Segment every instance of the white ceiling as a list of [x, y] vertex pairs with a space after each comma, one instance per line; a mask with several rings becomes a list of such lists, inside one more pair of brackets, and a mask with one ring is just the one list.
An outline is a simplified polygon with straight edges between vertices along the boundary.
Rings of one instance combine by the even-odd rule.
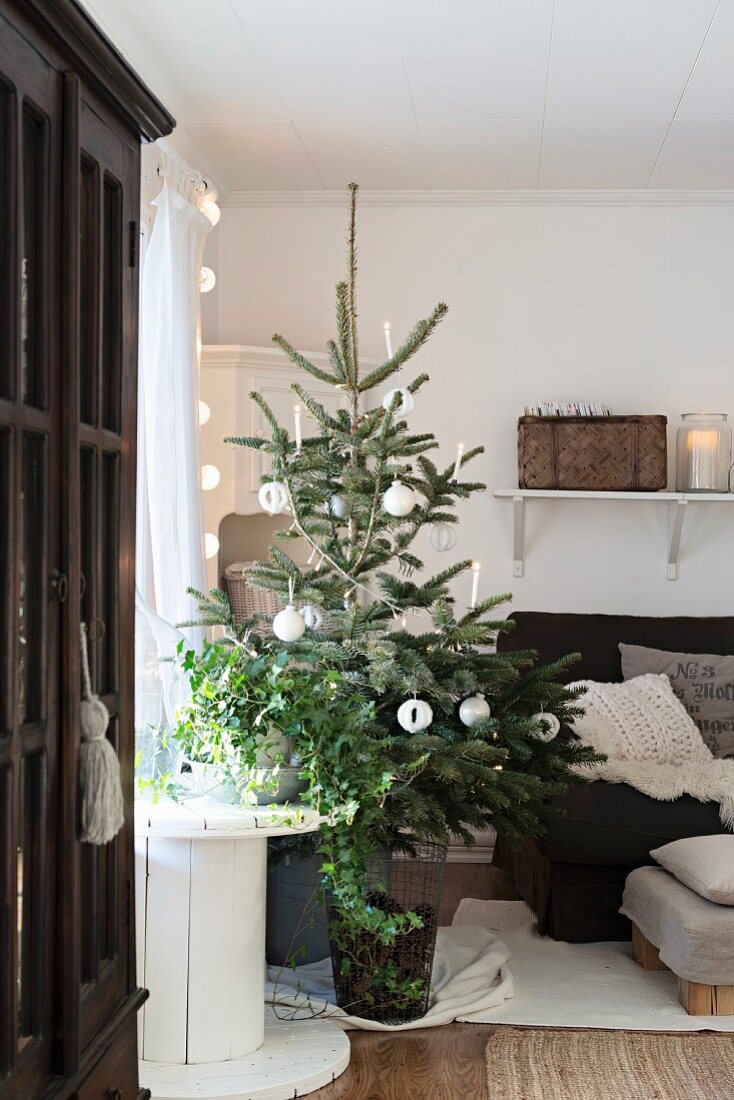
[[204, 0], [82, 0], [88, 10], [173, 113], [190, 145], [228, 190], [338, 190], [354, 178], [366, 189], [725, 189], [734, 188], [734, 0]]

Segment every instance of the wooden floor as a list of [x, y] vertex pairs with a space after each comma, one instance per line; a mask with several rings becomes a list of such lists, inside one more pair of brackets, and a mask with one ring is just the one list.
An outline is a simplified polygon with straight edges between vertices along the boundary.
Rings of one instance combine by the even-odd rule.
[[[354, 1030], [349, 1033], [351, 1045], [351, 1063], [345, 1073], [332, 1084], [310, 1094], [316, 1100], [489, 1100], [486, 1086], [485, 1049], [495, 1025], [481, 1024], [453, 1024], [440, 1027], [420, 1029], [392, 1034]], [[447, 864], [440, 924], [449, 924], [462, 897], [511, 900], [518, 898], [510, 879], [495, 867], [479, 864]]]
[[404, 1032], [393, 1035], [363, 1031], [350, 1031], [351, 1059], [349, 1068], [332, 1084], [310, 1094], [316, 1100], [489, 1100], [486, 1084], [485, 1048], [495, 1026], [482, 1024], [451, 1024], [446, 1026]]

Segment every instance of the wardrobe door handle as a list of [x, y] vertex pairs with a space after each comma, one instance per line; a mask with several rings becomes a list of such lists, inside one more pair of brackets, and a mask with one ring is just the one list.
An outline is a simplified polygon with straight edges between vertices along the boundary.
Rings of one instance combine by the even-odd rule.
[[108, 1100], [123, 1100], [123, 1095], [121, 1090], [117, 1088], [111, 1087], [108, 1090]]
[[68, 596], [68, 578], [66, 574], [57, 569], [51, 574], [51, 584], [55, 591], [57, 597], [60, 603], [65, 603]]

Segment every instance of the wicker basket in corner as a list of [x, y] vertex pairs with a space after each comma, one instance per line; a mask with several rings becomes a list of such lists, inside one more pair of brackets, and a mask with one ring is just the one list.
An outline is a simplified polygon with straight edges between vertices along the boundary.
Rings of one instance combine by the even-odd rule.
[[277, 593], [249, 586], [245, 571], [256, 562], [235, 562], [226, 568], [224, 572], [225, 583], [232, 610], [235, 623], [239, 623], [255, 615], [272, 618], [282, 609], [283, 605]]
[[553, 416], [549, 417], [523, 416], [518, 423], [519, 488], [589, 491], [656, 491], [665, 489], [667, 482], [667, 466], [666, 417], [662, 415], [583, 417]]

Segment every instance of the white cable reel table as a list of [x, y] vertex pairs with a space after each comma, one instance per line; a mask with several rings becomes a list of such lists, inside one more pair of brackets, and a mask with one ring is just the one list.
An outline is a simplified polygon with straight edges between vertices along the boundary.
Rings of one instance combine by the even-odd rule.
[[153, 1100], [292, 1100], [327, 1085], [347, 1068], [350, 1044], [343, 1030], [329, 1019], [279, 1020], [264, 1005], [267, 838], [317, 830], [320, 818], [314, 811], [301, 806], [298, 821], [293, 825], [294, 810], [244, 809], [199, 797], [179, 804], [167, 799], [137, 801], [135, 810], [137, 979], [151, 993], [139, 1016], [140, 1083], [152, 1091]]

